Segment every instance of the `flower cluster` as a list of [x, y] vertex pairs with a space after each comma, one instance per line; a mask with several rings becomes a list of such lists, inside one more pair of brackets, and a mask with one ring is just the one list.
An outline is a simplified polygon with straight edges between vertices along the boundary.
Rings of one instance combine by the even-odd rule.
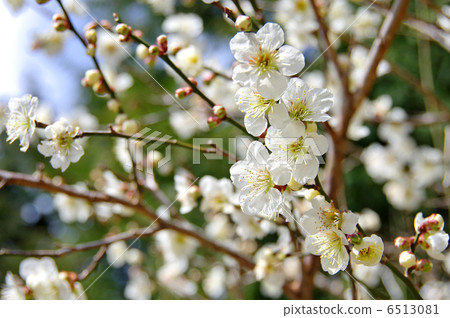
[[21, 262], [19, 271], [20, 277], [16, 276], [9, 271], [6, 276], [6, 285], [1, 291], [1, 298], [7, 300], [23, 300], [27, 299], [46, 300], [53, 300], [58, 299], [65, 300], [86, 299], [86, 295], [81, 284], [77, 281], [77, 277], [76, 273], [67, 272], [63, 271], [59, 272], [54, 260], [48, 257], [41, 258], [43, 259], [31, 258], [27, 258]]
[[417, 235], [410, 237], [397, 237], [395, 240], [395, 246], [404, 251], [400, 253], [399, 258], [400, 265], [408, 269], [427, 272], [432, 269], [432, 263], [427, 259], [421, 259], [417, 260], [415, 248], [419, 246], [432, 258], [438, 260], [445, 260], [445, 256], [442, 252], [447, 248], [449, 241], [449, 235], [444, 230], [444, 221], [442, 215], [434, 213], [424, 219], [423, 213], [419, 211], [414, 220], [414, 227]]
[[381, 259], [384, 249], [384, 245], [380, 237], [373, 235], [369, 237], [362, 237], [361, 233], [357, 232], [358, 216], [350, 211], [346, 212], [339, 211], [332, 203], [327, 202], [325, 198], [319, 195], [311, 199], [312, 209], [306, 212], [300, 221], [302, 231], [306, 237], [306, 247], [309, 252], [315, 255], [320, 255], [321, 263], [323, 270], [333, 275], [340, 271], [346, 270], [350, 257], [347, 249], [349, 242], [353, 244], [350, 255], [353, 261], [357, 264], [362, 264], [368, 266], [374, 266], [378, 264]]

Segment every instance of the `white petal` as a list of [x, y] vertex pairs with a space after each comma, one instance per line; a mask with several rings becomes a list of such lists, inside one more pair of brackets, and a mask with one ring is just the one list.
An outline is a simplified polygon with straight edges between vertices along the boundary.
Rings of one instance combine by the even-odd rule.
[[277, 60], [277, 67], [283, 75], [290, 76], [294, 75], [298, 73], [302, 70], [305, 65], [304, 57], [299, 50], [293, 47], [288, 45], [283, 45], [279, 50], [276, 56]]
[[259, 44], [255, 34], [251, 33], [238, 32], [230, 41], [230, 48], [233, 55], [237, 61], [242, 62], [248, 62], [251, 58], [251, 57], [256, 55]]
[[291, 168], [287, 163], [280, 162], [270, 161], [270, 167], [269, 169], [272, 179], [276, 185], [284, 185], [288, 184], [292, 177], [292, 173]]
[[281, 26], [275, 23], [267, 23], [257, 32], [256, 37], [263, 49], [269, 51], [273, 51], [279, 48], [284, 42], [284, 32], [281, 27]]
[[319, 169], [319, 164], [316, 158], [314, 157], [315, 158], [303, 159], [304, 161], [297, 161], [294, 165], [293, 172], [293, 176], [294, 180], [301, 184], [305, 184], [308, 180], [313, 179], [317, 176]]
[[341, 229], [344, 233], [349, 235], [353, 234], [356, 230], [357, 222], [358, 224], [359, 217], [358, 215], [351, 212], [346, 212], [342, 214], [342, 220]]
[[250, 115], [246, 115], [244, 119], [244, 124], [248, 132], [252, 135], [257, 137], [259, 136], [266, 130], [267, 126], [267, 120], [265, 116], [257, 117], [253, 117]]
[[259, 76], [256, 81], [256, 88], [259, 94], [264, 98], [278, 100], [284, 92], [287, 87], [288, 79], [277, 71], [270, 70]]
[[278, 103], [273, 106], [271, 111], [269, 112], [268, 116], [270, 124], [274, 126], [276, 128], [280, 129], [284, 128], [287, 123], [289, 123], [290, 119], [288, 111], [284, 103]]
[[253, 69], [249, 64], [241, 64], [243, 63], [236, 65], [233, 70], [232, 79], [236, 82], [244, 86], [251, 86], [256, 82], [252, 73]]

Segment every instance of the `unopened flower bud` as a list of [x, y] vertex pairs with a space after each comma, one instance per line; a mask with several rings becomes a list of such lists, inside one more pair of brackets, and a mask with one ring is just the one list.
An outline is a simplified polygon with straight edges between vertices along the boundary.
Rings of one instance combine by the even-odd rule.
[[140, 127], [139, 123], [135, 120], [127, 119], [129, 120], [125, 120], [122, 124], [122, 131], [125, 133], [130, 134], [134, 134], [138, 132], [140, 128]]
[[212, 72], [210, 72], [204, 76], [203, 79], [204, 84], [209, 85], [216, 76], [216, 74]]
[[53, 15], [53, 27], [56, 31], [61, 32], [66, 30], [70, 28], [70, 25], [67, 18], [64, 14], [59, 14], [59, 13]]
[[116, 31], [119, 35], [119, 39], [121, 42], [125, 42], [129, 40], [131, 35], [132, 31], [131, 27], [126, 24], [122, 23], [121, 23], [116, 26]]
[[175, 90], [175, 95], [178, 99], [182, 99], [186, 97], [186, 93], [184, 89], [185, 88], [179, 88]]
[[162, 158], [163, 160], [163, 156], [159, 151], [153, 150], [155, 151], [149, 151], [147, 155], [147, 166], [150, 167], [156, 167], [158, 163]]
[[85, 76], [86, 82], [88, 86], [92, 86], [98, 82], [100, 81], [101, 77], [99, 70], [95, 69], [90, 69], [85, 72]]
[[240, 31], [251, 31], [252, 29], [252, 22], [250, 17], [245, 15], [239, 15], [236, 19], [235, 24], [235, 28]]
[[36, 3], [39, 4], [44, 4], [50, 1], [51, 0], [36, 0]]
[[139, 59], [144, 60], [150, 56], [149, 50], [148, 49], [145, 45], [141, 44], [139, 44], [136, 49], [136, 55]]
[[107, 107], [110, 111], [115, 112], [119, 112], [120, 108], [120, 102], [116, 99], [110, 99], [107, 103]]
[[154, 56], [158, 56], [160, 53], [159, 47], [156, 45], [150, 45], [150, 48], [149, 46], [148, 50], [150, 54], [150, 55]]
[[168, 45], [167, 36], [165, 35], [161, 35], [157, 37], [157, 44], [160, 51], [160, 54], [164, 54], [166, 53], [168, 49]]
[[348, 240], [351, 244], [356, 245], [360, 244], [362, 242], [363, 238], [363, 234], [357, 231], [357, 232], [348, 236]]
[[394, 241], [394, 245], [399, 249], [404, 250], [410, 248], [411, 245], [409, 239], [404, 237], [396, 237]]
[[132, 33], [134, 36], [141, 38], [145, 35], [144, 34], [141, 30], [133, 30]]
[[127, 115], [125, 114], [118, 114], [115, 119], [115, 124], [118, 125], [122, 125], [124, 121], [129, 119]]
[[107, 30], [111, 30], [113, 26], [110, 21], [109, 21], [105, 19], [101, 20], [100, 23], [101, 27]]
[[221, 105], [215, 105], [212, 110], [213, 110], [214, 115], [218, 118], [222, 120], [223, 120], [227, 117], [227, 113], [225, 108]]
[[217, 117], [213, 116], [210, 116], [207, 120], [208, 125], [210, 129], [212, 129], [218, 126], [222, 121], [222, 120]]
[[188, 78], [191, 83], [195, 86], [199, 85], [198, 84], [197, 80], [193, 77], [190, 77]]
[[421, 259], [417, 261], [416, 264], [415, 270], [425, 272], [430, 272], [433, 266], [430, 260], [426, 259]]
[[96, 94], [103, 95], [107, 93], [108, 91], [108, 90], [105, 84], [104, 80], [100, 80], [94, 84], [92, 88], [93, 88], [93, 90]]
[[93, 57], [94, 56], [96, 51], [96, 47], [95, 44], [89, 43], [86, 48], [86, 54]]
[[399, 256], [399, 263], [402, 267], [407, 268], [409, 268], [415, 265], [416, 263], [416, 258], [415, 254], [410, 251], [403, 251]]
[[94, 29], [88, 29], [85, 33], [85, 37], [88, 43], [91, 44], [95, 44], [97, 41], [97, 31]]

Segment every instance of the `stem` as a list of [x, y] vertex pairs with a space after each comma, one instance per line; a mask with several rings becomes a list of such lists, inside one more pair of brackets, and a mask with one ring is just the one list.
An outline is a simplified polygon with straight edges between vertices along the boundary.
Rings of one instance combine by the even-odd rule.
[[396, 268], [394, 264], [391, 262], [384, 256], [383, 260], [384, 264], [385, 265], [390, 269], [395, 276], [396, 276], [404, 283], [407, 288], [413, 295], [415, 300], [423, 300], [422, 296], [420, 294], [412, 283], [408, 278], [404, 276], [402, 272]]
[[94, 271], [98, 264], [105, 254], [107, 249], [105, 245], [102, 245], [99, 250], [94, 256], [90, 264], [79, 274], [78, 275], [76, 280], [81, 281], [85, 279]]
[[[216, 104], [210, 99], [193, 83], [189, 79], [171, 60], [168, 55], [161, 55], [160, 58], [173, 70], [192, 88], [193, 92], [203, 99], [212, 109]], [[239, 129], [247, 135], [251, 137], [256, 140], [258, 139], [247, 132], [244, 126], [231, 117], [227, 116], [226, 121], [227, 121]], [[135, 35], [130, 35], [135, 41], [148, 47], [149, 47], [149, 43], [139, 37]]]
[[[62, 0], [57, 0], [58, 3], [67, 19], [69, 26], [70, 30], [73, 32], [83, 45], [87, 49], [88, 45], [83, 38], [78, 32], [75, 28], [71, 20], [69, 15], [61, 1]], [[95, 55], [91, 57], [94, 63], [102, 78], [106, 88], [110, 95], [112, 99], [117, 99], [116, 95], [114, 91], [107, 82], [104, 76], [97, 59]]]

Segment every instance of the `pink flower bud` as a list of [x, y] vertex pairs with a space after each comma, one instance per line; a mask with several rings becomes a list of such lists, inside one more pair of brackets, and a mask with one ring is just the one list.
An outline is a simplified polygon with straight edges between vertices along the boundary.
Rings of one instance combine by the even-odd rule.
[[396, 237], [394, 241], [394, 245], [399, 249], [403, 250], [408, 249], [410, 248], [411, 244], [408, 238], [402, 237]]
[[92, 86], [101, 80], [101, 76], [100, 72], [96, 69], [89, 69], [91, 70], [87, 70], [85, 73], [86, 84], [89, 86]]
[[207, 120], [208, 125], [210, 129], [212, 129], [218, 126], [222, 121], [222, 120], [217, 117], [213, 116], [210, 116]]
[[156, 45], [150, 45], [150, 48], [149, 46], [148, 50], [150, 54], [150, 55], [154, 56], [158, 56], [160, 53], [159, 47]]
[[191, 83], [195, 86], [199, 85], [198, 84], [197, 80], [193, 77], [190, 77], [188, 78]]
[[209, 72], [209, 73], [203, 76], [203, 80], [204, 84], [209, 85], [216, 76], [216, 74], [212, 72]]
[[416, 258], [415, 254], [410, 251], [403, 251], [399, 256], [399, 263], [402, 267], [407, 268], [411, 268], [409, 267], [415, 266], [416, 262]]
[[119, 35], [119, 39], [121, 42], [125, 42], [129, 40], [131, 35], [132, 30], [131, 27], [123, 23], [121, 23], [116, 26], [116, 31]]
[[94, 29], [88, 29], [85, 33], [85, 37], [88, 43], [91, 44], [95, 44], [97, 41], [97, 31]]
[[356, 232], [350, 235], [348, 235], [348, 239], [349, 243], [354, 244], [352, 245], [357, 245], [361, 243], [363, 239], [363, 237], [362, 233], [358, 232]]
[[225, 108], [221, 105], [215, 105], [213, 108], [213, 112], [216, 117], [222, 120], [223, 120], [227, 117], [227, 113]]
[[235, 24], [235, 28], [240, 31], [251, 31], [252, 27], [252, 22], [250, 17], [245, 15], [239, 15], [236, 19]]
[[165, 35], [161, 35], [157, 37], [157, 44], [160, 51], [160, 55], [164, 54], [166, 53], [168, 49], [168, 45], [167, 36]]
[[426, 259], [421, 259], [416, 262], [415, 270], [425, 272], [430, 272], [433, 266], [430, 260]]
[[86, 48], [86, 54], [93, 57], [95, 55], [96, 49], [96, 45], [91, 43], [89, 43]]
[[178, 99], [182, 99], [186, 97], [186, 94], [184, 88], [179, 88], [175, 90], [175, 95]]
[[70, 28], [70, 24], [69, 24], [68, 20], [64, 14], [59, 14], [59, 13], [53, 15], [53, 27], [56, 31], [61, 32], [66, 30]]
[[44, 4], [48, 2], [50, 0], [36, 0], [36, 3], [42, 5], [40, 4]]
[[101, 80], [97, 82], [93, 85], [93, 90], [96, 94], [103, 95], [107, 93], [108, 93], [107, 87], [106, 86], [103, 80]]

